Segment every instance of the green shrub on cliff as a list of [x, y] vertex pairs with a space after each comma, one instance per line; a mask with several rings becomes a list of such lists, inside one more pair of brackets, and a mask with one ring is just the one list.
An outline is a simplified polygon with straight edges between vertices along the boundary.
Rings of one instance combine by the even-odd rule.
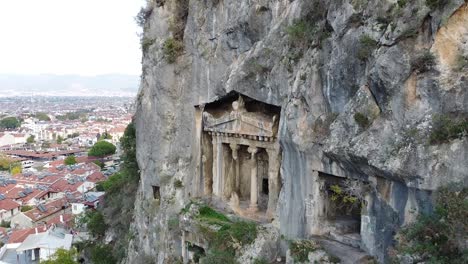
[[447, 0], [426, 0], [426, 4], [431, 10], [440, 9], [444, 7], [449, 1]]
[[174, 38], [169, 38], [164, 42], [163, 47], [163, 53], [166, 60], [170, 64], [175, 62], [177, 58], [181, 53], [183, 49], [183, 45], [181, 41], [177, 40]]
[[367, 128], [370, 124], [369, 120], [365, 114], [358, 112], [354, 114], [354, 119], [357, 124], [362, 128], [364, 129]]
[[436, 63], [435, 58], [431, 51], [427, 50], [426, 50], [421, 53], [411, 60], [411, 64], [412, 70], [414, 70], [420, 73], [426, 72], [432, 69]]
[[358, 58], [361, 60], [365, 60], [369, 58], [374, 50], [378, 47], [378, 42], [373, 39], [368, 35], [362, 35], [359, 39], [359, 45], [357, 53]]
[[291, 241], [289, 247], [291, 256], [292, 256], [295, 262], [304, 262], [308, 261], [308, 254], [320, 248], [320, 247], [316, 242], [309, 240], [294, 240], [296, 241]]
[[468, 204], [468, 188], [460, 184], [452, 184], [448, 186], [440, 188], [435, 194], [435, 209], [433, 213], [420, 215], [415, 222], [403, 228], [397, 236], [397, 245], [395, 253], [399, 255], [406, 254], [414, 256], [419, 262], [445, 264], [460, 264], [465, 263], [468, 258], [468, 251], [463, 244], [468, 238]]
[[[200, 231], [205, 237], [209, 245], [209, 249], [205, 256], [202, 258], [200, 263], [211, 264], [218, 263], [233, 264], [237, 263], [236, 258], [236, 253], [244, 246], [252, 243], [257, 238], [257, 226], [254, 222], [231, 220], [228, 217], [206, 205], [202, 205], [199, 209], [199, 213], [196, 218], [199, 222]], [[214, 225], [216, 228], [212, 228]]]
[[448, 116], [444, 115], [434, 115], [433, 120], [432, 129], [430, 134], [429, 139], [430, 144], [438, 144], [447, 142], [452, 139], [459, 138], [468, 135], [468, 119], [458, 118], [452, 118]]

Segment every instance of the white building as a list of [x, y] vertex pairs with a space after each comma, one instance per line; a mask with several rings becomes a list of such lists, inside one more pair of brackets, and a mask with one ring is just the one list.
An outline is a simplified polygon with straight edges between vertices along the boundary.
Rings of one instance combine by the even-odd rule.
[[57, 229], [51, 228], [46, 232], [29, 235], [23, 243], [16, 249], [17, 255], [21, 255], [27, 261], [44, 261], [49, 259], [57, 250], [61, 248], [66, 250], [70, 250], [72, 245], [73, 235], [66, 233], [63, 229], [63, 232]]

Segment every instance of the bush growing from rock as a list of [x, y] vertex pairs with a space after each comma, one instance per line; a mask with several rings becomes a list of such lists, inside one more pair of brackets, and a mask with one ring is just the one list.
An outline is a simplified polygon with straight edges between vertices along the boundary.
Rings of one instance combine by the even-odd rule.
[[292, 256], [295, 262], [304, 262], [308, 261], [308, 257], [309, 253], [321, 248], [316, 242], [309, 240], [294, 240], [296, 241], [291, 241], [289, 247], [291, 256]]
[[360, 37], [359, 42], [359, 47], [357, 53], [357, 55], [360, 60], [364, 60], [368, 59], [371, 55], [372, 53], [377, 47], [378, 42], [373, 39], [369, 36], [368, 35], [364, 35]]
[[444, 7], [448, 2], [448, 0], [426, 0], [426, 4], [431, 10], [440, 9]]
[[354, 114], [354, 119], [358, 125], [362, 128], [367, 128], [370, 124], [369, 120], [365, 114], [358, 112]]
[[411, 65], [412, 69], [420, 73], [426, 72], [432, 69], [436, 62], [435, 61], [435, 57], [429, 50], [425, 50], [425, 51], [418, 55], [411, 61]]
[[415, 222], [403, 228], [397, 235], [397, 246], [394, 255], [411, 255], [421, 263], [460, 264], [465, 263], [468, 258], [468, 251], [463, 244], [468, 238], [468, 202], [468, 188], [460, 184], [451, 184], [436, 191], [435, 196], [435, 211], [431, 214], [423, 214], [419, 216]]
[[177, 40], [173, 38], [169, 38], [164, 42], [163, 46], [163, 50], [164, 56], [167, 62], [171, 64], [175, 62], [177, 57], [180, 55], [183, 49], [183, 45], [182, 42]]
[[444, 115], [437, 115], [433, 117], [432, 130], [429, 137], [429, 144], [438, 144], [447, 142], [452, 139], [459, 138], [468, 135], [468, 119], [452, 118], [448, 116]]

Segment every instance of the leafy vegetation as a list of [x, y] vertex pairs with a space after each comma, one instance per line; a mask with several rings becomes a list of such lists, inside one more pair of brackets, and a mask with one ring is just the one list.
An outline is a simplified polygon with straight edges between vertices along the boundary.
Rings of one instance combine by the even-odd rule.
[[112, 135], [107, 132], [106, 130], [102, 135], [101, 134], [98, 140], [99, 141], [106, 140], [110, 140], [112, 139]]
[[407, 4], [407, 0], [397, 0], [397, 2], [398, 6], [402, 8], [406, 6]]
[[56, 143], [58, 144], [62, 144], [64, 140], [64, 138], [62, 136], [58, 135], [56, 139]]
[[88, 155], [90, 156], [97, 157], [101, 157], [101, 158], [106, 156], [115, 154], [116, 150], [116, 146], [109, 142], [105, 141], [99, 141], [89, 150]]
[[468, 219], [468, 188], [463, 186], [463, 184], [451, 184], [438, 190], [435, 195], [435, 211], [431, 214], [423, 214], [418, 217], [417, 221], [402, 229], [397, 236], [397, 241], [396, 254], [407, 254], [415, 256], [419, 259], [418, 262], [445, 264], [463, 264], [468, 258], [468, 251], [462, 246], [468, 237], [468, 222], [465, 220]]
[[144, 52], [148, 50], [150, 46], [151, 46], [155, 43], [155, 39], [144, 37], [141, 40], [141, 45], [142, 49]]
[[[209, 250], [204, 258], [202, 258], [202, 263], [237, 263], [236, 258], [236, 253], [245, 245], [251, 244], [257, 236], [257, 228], [256, 223], [244, 221], [233, 221], [223, 214], [215, 210], [208, 206], [204, 205], [199, 208], [199, 214], [197, 218], [200, 223], [200, 227], [208, 242], [209, 240]], [[216, 230], [205, 226], [217, 226]]]
[[331, 200], [334, 201], [339, 201], [346, 204], [346, 203], [350, 203], [353, 204], [357, 202], [358, 202], [358, 198], [355, 196], [351, 194], [347, 193], [338, 185], [331, 185], [330, 188], [331, 193], [332, 191]]
[[38, 112], [35, 114], [35, 118], [36, 118], [40, 121], [51, 121], [50, 117], [45, 113], [43, 112]]
[[0, 170], [6, 171], [11, 169], [11, 168], [15, 162], [9, 157], [4, 154], [0, 153]]
[[179, 189], [184, 187], [183, 182], [180, 180], [178, 179], [174, 181], [174, 188]]
[[88, 211], [87, 210], [85, 218], [86, 217], [85, 223], [86, 221], [88, 231], [95, 237], [99, 238], [100, 237], [104, 236], [108, 226], [105, 222], [104, 217], [104, 216], [100, 211], [94, 210], [92, 211]]
[[75, 138], [79, 136], [80, 134], [77, 132], [73, 132], [75, 133], [69, 134], [68, 133], [67, 138]]
[[253, 260], [253, 264], [269, 264], [269, 262], [264, 258], [257, 258]]
[[420, 54], [415, 57], [411, 62], [412, 69], [420, 73], [426, 72], [432, 69], [435, 64], [435, 56], [429, 50], [425, 50]]
[[305, 20], [300, 20], [295, 22], [290, 26], [286, 29], [286, 31], [291, 41], [296, 42], [312, 41], [316, 32], [316, 30], [315, 26], [311, 23], [309, 23]]
[[57, 119], [62, 121], [71, 120], [77, 120], [82, 119], [87, 117], [87, 114], [88, 110], [81, 110], [79, 111], [67, 113], [64, 115], [62, 115], [56, 116]]
[[468, 68], [468, 56], [465, 56], [461, 54], [460, 53], [457, 57], [455, 68], [455, 70], [460, 71], [461, 71]]
[[11, 222], [9, 221], [2, 220], [0, 223], [0, 227], [6, 228], [10, 228], [11, 226]]
[[359, 45], [357, 53], [358, 58], [361, 60], [365, 60], [369, 58], [374, 50], [376, 49], [378, 45], [377, 46], [378, 43], [368, 35], [362, 35], [359, 40]]
[[74, 260], [77, 258], [77, 252], [75, 249], [67, 250], [59, 248], [53, 255], [51, 255], [49, 259], [44, 261], [40, 261], [41, 264], [78, 264], [78, 262]]
[[102, 169], [103, 167], [104, 169], [104, 163], [98, 160], [93, 161], [93, 163], [97, 165]]
[[354, 119], [357, 124], [362, 128], [364, 129], [368, 127], [370, 124], [369, 120], [365, 114], [358, 112], [357, 111], [354, 115]]
[[29, 144], [31, 144], [35, 143], [35, 136], [33, 135], [31, 135], [27, 138], [26, 142]]
[[121, 166], [121, 170], [117, 173], [111, 176], [104, 182], [100, 185], [102, 189], [106, 191], [106, 196], [101, 207], [98, 212], [105, 216], [105, 226], [111, 228], [117, 238], [110, 244], [104, 247], [99, 244], [99, 240], [94, 244], [84, 247], [83, 251], [92, 253], [98, 248], [107, 250], [104, 252], [112, 252], [113, 262], [101, 255], [94, 253], [93, 263], [117, 263], [125, 256], [129, 241], [133, 237], [130, 233], [129, 228], [131, 224], [133, 216], [134, 206], [139, 179], [139, 170], [136, 158], [136, 132], [133, 123], [129, 123], [120, 142], [123, 152], [121, 159], [123, 162]]
[[21, 212], [24, 212], [29, 211], [33, 209], [34, 209], [34, 207], [29, 205], [23, 205], [21, 208]]
[[293, 241], [290, 241], [290, 243], [289, 247], [291, 255], [293, 258], [295, 262], [307, 262], [308, 260], [308, 254], [320, 248], [320, 247], [316, 242], [309, 240], [297, 240]]
[[164, 56], [167, 62], [170, 63], [174, 63], [179, 55], [181, 54], [183, 50], [183, 46], [182, 42], [171, 37], [171, 38], [166, 39], [166, 40], [163, 45], [163, 50]]
[[64, 161], [64, 164], [67, 165], [73, 165], [77, 163], [76, 159], [74, 155], [72, 155], [67, 157], [66, 157]]
[[22, 169], [21, 165], [17, 165], [13, 167], [12, 167], [10, 172], [12, 175], [16, 175], [17, 174], [22, 173]]
[[93, 264], [113, 264], [117, 263], [116, 259], [112, 253], [112, 247], [109, 245], [97, 245], [92, 248], [91, 253], [91, 259]]
[[447, 0], [426, 0], [426, 4], [431, 10], [440, 9], [444, 7], [449, 1]]
[[21, 124], [20, 120], [15, 117], [7, 117], [0, 120], [0, 128], [7, 129], [13, 129], [18, 128]]
[[429, 144], [439, 144], [447, 142], [452, 139], [463, 137], [468, 135], [468, 118], [452, 118], [448, 116], [444, 115], [434, 115], [433, 120], [432, 129], [429, 138]]

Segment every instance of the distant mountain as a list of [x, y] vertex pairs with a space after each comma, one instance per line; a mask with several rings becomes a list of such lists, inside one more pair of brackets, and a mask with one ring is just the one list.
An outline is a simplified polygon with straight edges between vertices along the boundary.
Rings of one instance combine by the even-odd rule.
[[136, 96], [139, 85], [139, 76], [134, 75], [114, 74], [91, 76], [67, 75], [54, 75], [50, 74], [38, 75], [22, 75], [0, 74], [0, 97], [15, 96], [48, 95], [46, 96]]

